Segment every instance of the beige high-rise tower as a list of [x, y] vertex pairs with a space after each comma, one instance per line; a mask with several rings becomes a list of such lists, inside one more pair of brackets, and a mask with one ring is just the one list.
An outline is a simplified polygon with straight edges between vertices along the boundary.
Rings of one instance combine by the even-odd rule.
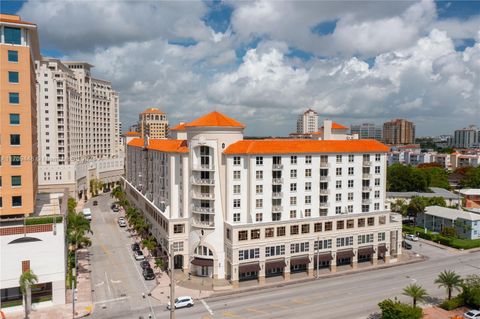
[[37, 187], [37, 146], [36, 81], [34, 60], [39, 59], [40, 55], [37, 31], [37, 26], [33, 23], [22, 21], [19, 16], [15, 15], [0, 14], [0, 101], [0, 217], [7, 216], [30, 214], [34, 212]]
[[147, 135], [153, 139], [166, 139], [168, 135], [168, 121], [165, 113], [161, 111], [157, 108], [147, 108], [144, 112], [140, 113], [139, 118], [139, 127], [142, 139]]

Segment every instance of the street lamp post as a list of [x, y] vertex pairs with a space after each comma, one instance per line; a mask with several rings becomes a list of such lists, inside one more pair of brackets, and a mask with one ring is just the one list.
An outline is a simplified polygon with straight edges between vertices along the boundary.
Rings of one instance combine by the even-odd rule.
[[[77, 271], [76, 273], [77, 261], [77, 249], [75, 249], [74, 256], [74, 266], [72, 270], [72, 318], [75, 318], [75, 297], [76, 281]], [[78, 243], [74, 244], [77, 245], [77, 244]]]
[[174, 259], [173, 242], [170, 246], [170, 255], [169, 253], [170, 261], [169, 259], [170, 267], [170, 319], [175, 319], [175, 312], [174, 314], [175, 308], [175, 291], [174, 270]]
[[317, 237], [317, 246], [316, 263], [316, 279], [320, 278], [319, 277], [319, 254], [320, 246], [319, 237]]

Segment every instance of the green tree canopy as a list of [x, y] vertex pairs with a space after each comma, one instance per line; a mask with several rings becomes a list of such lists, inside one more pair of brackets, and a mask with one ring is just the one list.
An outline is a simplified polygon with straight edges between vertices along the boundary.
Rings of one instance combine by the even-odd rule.
[[467, 188], [480, 188], [480, 167], [475, 167], [477, 168], [472, 168], [465, 171], [465, 175], [463, 179], [462, 179], [460, 183], [462, 187]]
[[462, 288], [462, 293], [461, 295], [466, 304], [471, 307], [476, 309], [480, 308], [480, 275], [468, 275], [463, 281], [461, 286]]
[[439, 287], [443, 287], [447, 290], [448, 300], [450, 300], [452, 296], [452, 290], [456, 290], [460, 291], [460, 289], [462, 281], [461, 277], [453, 271], [449, 270], [444, 270], [444, 271], [440, 273], [435, 282]]
[[412, 307], [407, 304], [394, 300], [388, 299], [383, 301], [378, 304], [381, 310], [382, 314], [382, 319], [421, 319], [423, 314], [422, 313], [422, 309], [417, 307]]
[[410, 284], [403, 289], [403, 294], [412, 298], [413, 306], [414, 307], [416, 307], [417, 301], [421, 301], [425, 299], [428, 295], [425, 289], [420, 286], [421, 285], [415, 284]]

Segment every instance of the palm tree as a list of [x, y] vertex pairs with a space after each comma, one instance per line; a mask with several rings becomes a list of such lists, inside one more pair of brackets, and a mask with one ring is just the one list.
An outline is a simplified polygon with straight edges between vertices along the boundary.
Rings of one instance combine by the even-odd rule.
[[90, 245], [91, 243], [90, 239], [85, 235], [90, 232], [91, 234], [90, 223], [82, 214], [78, 214], [74, 212], [69, 212], [67, 215], [67, 238], [70, 245], [70, 250], [74, 251], [81, 247], [85, 247]]
[[148, 251], [151, 256], [151, 252], [155, 249], [156, 245], [156, 241], [153, 236], [146, 237], [148, 238], [143, 239], [141, 243], [144, 248], [147, 248]]
[[461, 286], [462, 280], [460, 276], [453, 271], [449, 270], [445, 270], [441, 273], [440, 273], [434, 283], [438, 284], [439, 288], [442, 287], [446, 288], [448, 296], [448, 300], [450, 300], [452, 296], [452, 291], [455, 289], [459, 291]]
[[415, 284], [411, 284], [409, 285], [403, 289], [403, 295], [410, 296], [413, 300], [413, 307], [416, 307], [417, 301], [421, 301], [425, 299], [428, 295], [425, 289], [424, 289], [419, 285]]
[[31, 286], [37, 283], [38, 281], [38, 277], [34, 274], [32, 270], [28, 269], [30, 270], [25, 271], [20, 277], [19, 281], [20, 289], [24, 298], [25, 319], [29, 319], [29, 315], [30, 305], [28, 301], [31, 291]]
[[111, 196], [115, 198], [119, 201], [121, 201], [125, 199], [125, 194], [122, 189], [121, 186], [117, 186], [112, 190], [111, 195]]

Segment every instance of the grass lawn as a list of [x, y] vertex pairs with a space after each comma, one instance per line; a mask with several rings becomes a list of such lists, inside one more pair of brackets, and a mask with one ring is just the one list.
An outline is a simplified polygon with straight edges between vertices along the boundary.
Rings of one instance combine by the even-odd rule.
[[425, 234], [425, 229], [417, 226], [417, 227], [403, 225], [403, 232], [411, 234], [418, 234], [419, 237], [427, 240], [434, 241], [438, 243], [458, 249], [469, 249], [476, 248], [480, 247], [480, 239], [473, 240], [465, 239], [444, 237], [439, 234], [433, 233], [427, 230]]

